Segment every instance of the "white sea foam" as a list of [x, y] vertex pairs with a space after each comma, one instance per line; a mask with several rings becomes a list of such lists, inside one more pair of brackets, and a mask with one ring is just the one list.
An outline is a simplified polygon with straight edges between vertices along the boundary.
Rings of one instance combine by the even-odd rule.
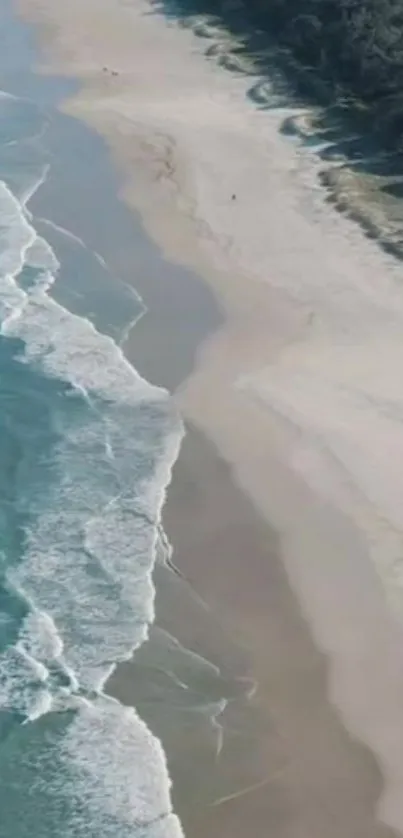
[[31, 213], [28, 211], [27, 206], [30, 200], [40, 187], [45, 182], [50, 169], [50, 164], [44, 164], [40, 173], [38, 177], [30, 183], [26, 185], [25, 189], [20, 196], [18, 196], [22, 206], [27, 213], [31, 220]]
[[53, 620], [49, 614], [45, 612], [37, 610], [33, 607], [26, 617], [19, 634], [19, 644], [31, 658], [42, 661], [48, 662], [59, 659], [63, 650], [63, 643]]
[[36, 239], [36, 232], [29, 223], [24, 213], [21, 205], [4, 182], [0, 182], [0, 275], [5, 276], [10, 276], [14, 278], [21, 270], [24, 264], [26, 252]]
[[185, 647], [174, 637], [168, 632], [158, 627], [154, 628], [154, 635], [157, 640], [153, 657], [152, 658], [153, 664], [161, 667], [173, 665], [180, 672], [192, 671], [195, 667], [198, 673], [203, 673], [204, 678], [210, 677], [212, 681], [219, 678], [221, 674], [219, 667], [197, 653]]
[[[16, 363], [30, 365], [46, 376], [71, 384], [70, 398], [65, 397], [61, 407], [55, 403], [53, 423], [59, 434], [48, 461], [33, 461], [29, 479], [20, 487], [18, 503], [29, 514], [24, 553], [19, 564], [8, 571], [8, 583], [29, 606], [15, 643], [0, 656], [0, 706], [18, 712], [30, 723], [52, 710], [77, 708], [63, 744], [63, 760], [71, 781], [70, 796], [86, 805], [80, 829], [88, 835], [89, 817], [104, 836], [146, 831], [149, 838], [181, 835], [180, 825], [171, 811], [168, 776], [162, 747], [133, 712], [99, 694], [95, 702], [79, 700], [74, 694], [100, 692], [116, 661], [126, 658], [145, 638], [154, 614], [152, 572], [164, 492], [183, 432], [165, 391], [150, 385], [132, 368], [113, 339], [99, 334], [89, 320], [73, 315], [48, 296], [59, 264], [52, 249], [35, 231], [29, 213], [4, 183], [0, 183], [0, 332], [3, 338], [20, 338], [21, 345]], [[22, 270], [28, 266], [38, 273], [27, 291], [17, 283]]]
[[16, 151], [20, 163], [15, 171], [10, 171], [10, 175], [15, 175], [20, 179], [21, 174], [25, 174], [27, 170], [40, 155], [43, 159], [45, 150], [41, 142], [48, 127], [49, 121], [47, 113], [30, 99], [24, 99], [0, 90], [0, 149], [1, 157], [0, 164], [9, 160], [10, 148], [12, 157]]
[[[41, 217], [38, 221], [53, 230], [70, 240], [80, 247], [86, 250], [88, 249], [86, 244], [83, 239], [82, 239], [70, 230], [56, 223], [49, 219]], [[92, 254], [104, 270], [108, 273], [110, 273], [109, 267], [103, 256], [97, 251], [91, 250]], [[140, 297], [133, 287], [129, 290], [140, 302]]]
[[38, 702], [50, 705], [51, 697], [47, 686], [48, 672], [46, 667], [26, 653], [18, 643], [16, 646], [8, 649], [0, 655], [0, 708], [8, 710], [12, 710], [28, 717], [38, 706]]
[[59, 262], [53, 250], [47, 241], [43, 237], [36, 235], [34, 240], [26, 252], [25, 257], [25, 264], [30, 266], [50, 273], [54, 275], [60, 268]]
[[18, 97], [6, 91], [2, 90], [0, 90], [0, 99], [5, 100], [7, 100], [17, 102], [19, 101]]
[[117, 822], [123, 836], [147, 834], [151, 838], [175, 837], [183, 835], [178, 820], [172, 812], [168, 785], [160, 783], [161, 769], [166, 773], [165, 757], [161, 746], [132, 708], [122, 708], [119, 703], [105, 697], [100, 697], [92, 703], [85, 704], [71, 726], [63, 744], [63, 755], [67, 762], [68, 772], [73, 772], [74, 789], [76, 796], [81, 794], [92, 815], [93, 822], [99, 826], [103, 835], [114, 835], [113, 824]]

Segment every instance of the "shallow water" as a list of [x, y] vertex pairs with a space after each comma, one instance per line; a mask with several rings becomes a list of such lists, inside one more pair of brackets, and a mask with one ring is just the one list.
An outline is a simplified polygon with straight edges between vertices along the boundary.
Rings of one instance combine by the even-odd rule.
[[[0, 643], [0, 805], [2, 809], [0, 836], [107, 835], [157, 837], [181, 835], [181, 826], [171, 810], [168, 774], [161, 746], [136, 713], [103, 694], [103, 687], [113, 666], [139, 648], [133, 668], [135, 704], [156, 731], [183, 729], [185, 739], [197, 713], [213, 736], [212, 750], [218, 756], [223, 740], [219, 717], [234, 692], [213, 665], [181, 646], [169, 633], [153, 628], [149, 643], [143, 643], [153, 618], [154, 592], [152, 573], [156, 550], [167, 549], [159, 518], [165, 490], [183, 431], [166, 391], [149, 385], [127, 362], [121, 350], [131, 326], [149, 333], [148, 347], [156, 338], [140, 295], [111, 271], [96, 243], [102, 239], [111, 250], [112, 213], [104, 199], [104, 159], [95, 139], [76, 122], [54, 113], [53, 106], [67, 91], [66, 83], [48, 78], [39, 80], [28, 71], [34, 55], [22, 29], [3, 15], [2, 25], [11, 33], [2, 82], [14, 96], [2, 95], [0, 127], [0, 368], [1, 372], [0, 497], [1, 580]], [[179, 299], [185, 320], [177, 350], [170, 348], [170, 363], [178, 382], [197, 344], [197, 329], [205, 330], [207, 303], [202, 284], [192, 300], [199, 316], [191, 318], [184, 303], [188, 276], [179, 290], [181, 270], [165, 265], [166, 291], [151, 298], [161, 309], [156, 321], [161, 349], [163, 329], [172, 337]], [[142, 269], [152, 264], [153, 246], [144, 245], [143, 231], [134, 226], [127, 233], [138, 250], [134, 286], [142, 291]], [[253, 87], [256, 101], [264, 106], [274, 93], [265, 81]], [[90, 154], [93, 177], [91, 195], [80, 187]], [[162, 367], [150, 352], [145, 365], [146, 371]], [[67, 191], [80, 191], [79, 206], [66, 200]], [[183, 351], [188, 330], [192, 352]], [[121, 264], [128, 261], [122, 237]], [[339, 314], [344, 326], [350, 305]], [[67, 146], [72, 164], [64, 170]], [[308, 159], [309, 187], [314, 164]], [[126, 225], [119, 215], [114, 227]], [[221, 49], [220, 65], [227, 52]]]
[[3, 35], [19, 54], [18, 61], [6, 59], [2, 77], [10, 86], [0, 95], [0, 462], [0, 564], [0, 738], [0, 835], [130, 836], [172, 836], [181, 834], [180, 824], [171, 810], [168, 775], [161, 745], [135, 713], [104, 694], [102, 689], [115, 663], [126, 658], [143, 642], [153, 617], [152, 571], [157, 547], [161, 546], [160, 513], [166, 487], [183, 431], [167, 392], [146, 382], [127, 361], [120, 349], [128, 330], [145, 311], [140, 297], [125, 283], [111, 280], [104, 260], [48, 221], [38, 221], [31, 213], [31, 200], [48, 178], [52, 162], [46, 138], [58, 84], [35, 84], [27, 67], [33, 57], [21, 31], [3, 9], [1, 23]]

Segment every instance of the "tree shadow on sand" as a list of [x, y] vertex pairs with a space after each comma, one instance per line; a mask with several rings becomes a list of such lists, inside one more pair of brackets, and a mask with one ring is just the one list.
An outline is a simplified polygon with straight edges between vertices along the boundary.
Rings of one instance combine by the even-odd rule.
[[322, 163], [319, 178], [327, 194], [327, 200], [341, 212], [359, 224], [366, 235], [377, 242], [385, 251], [401, 259], [403, 255], [403, 157], [394, 147], [387, 145], [374, 124], [369, 108], [331, 83], [312, 68], [297, 61], [290, 50], [278, 44], [262, 23], [255, 20], [237, 0], [221, 3], [210, 0], [155, 0], [151, 14], [163, 14], [166, 19], [192, 31], [206, 42], [205, 57], [230, 71], [251, 78], [247, 96], [260, 111], [285, 110], [279, 132], [311, 150]]

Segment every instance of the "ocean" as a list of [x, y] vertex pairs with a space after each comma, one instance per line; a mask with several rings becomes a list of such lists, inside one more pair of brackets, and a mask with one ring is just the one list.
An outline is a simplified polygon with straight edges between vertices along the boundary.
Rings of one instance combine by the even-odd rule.
[[104, 686], [117, 662], [127, 659], [145, 639], [154, 614], [153, 566], [157, 556], [168, 550], [160, 519], [165, 491], [184, 430], [167, 391], [148, 383], [125, 358], [122, 347], [128, 332], [145, 312], [141, 299], [132, 288], [110, 275], [102, 258], [50, 218], [38, 219], [30, 207], [57, 163], [46, 142], [61, 86], [32, 75], [29, 69], [33, 56], [24, 28], [13, 20], [6, 4], [1, 4], [1, 32], [7, 48], [0, 61], [1, 76], [0, 111], [0, 534], [1, 547], [0, 636], [0, 836], [64, 836], [175, 837], [181, 835], [181, 827], [171, 807], [167, 767], [162, 746], [134, 711], [104, 693]]
[[[149, 380], [175, 388], [191, 369], [199, 340], [223, 321], [207, 285], [179, 266], [165, 263], [134, 216], [116, 198], [118, 179], [109, 167], [104, 142], [75, 120], [58, 112], [57, 106], [75, 87], [68, 81], [33, 73], [37, 56], [30, 31], [14, 19], [7, 0], [0, 0], [0, 30], [4, 48], [0, 56], [0, 457], [0, 564], [0, 838], [84, 838], [180, 838], [183, 829], [172, 807], [167, 760], [161, 743], [142, 718], [169, 744], [176, 736], [190, 745], [179, 771], [180, 800], [228, 800], [237, 789], [232, 773], [221, 790], [217, 777], [224, 737], [220, 716], [233, 695], [248, 694], [250, 683], [229, 683], [216, 665], [181, 644], [154, 621], [154, 565], [163, 565], [170, 549], [160, 520], [165, 494], [185, 430], [167, 391]], [[318, 433], [348, 468], [357, 461], [356, 479], [370, 498], [375, 474], [377, 491], [384, 486], [388, 511], [390, 466], [383, 456], [389, 433], [390, 403], [399, 417], [399, 389], [391, 378], [391, 396], [384, 400], [383, 377], [369, 383], [367, 405], [384, 405], [375, 417], [380, 463], [386, 466], [382, 482], [378, 465], [368, 477], [361, 392], [373, 327], [378, 339], [380, 323], [388, 339], [383, 345], [395, 360], [401, 332], [401, 301], [373, 250], [363, 251], [361, 236], [329, 209], [318, 177], [324, 160], [336, 185], [334, 203], [346, 192], [358, 221], [369, 203], [368, 177], [338, 164], [339, 142], [327, 143], [309, 111], [289, 108], [289, 90], [255, 78], [253, 69], [214, 24], [203, 19], [186, 22], [206, 42], [205, 60], [223, 65], [241, 84], [235, 95], [219, 97], [219, 114], [241, 122], [244, 144], [221, 160], [206, 143], [206, 164], [221, 166], [207, 211], [230, 243], [235, 219], [219, 210], [235, 189], [265, 207], [251, 232], [239, 237], [248, 271], [264, 272], [270, 242], [271, 277], [307, 319], [318, 310], [316, 337], [331, 336], [327, 356], [320, 341], [298, 355], [296, 366], [266, 370], [238, 383], [310, 434], [315, 438], [293, 463], [316, 488], [317, 474], [329, 474], [315, 456]], [[132, 698], [139, 711], [122, 705], [105, 690], [116, 664], [130, 659], [135, 651]], [[395, 226], [381, 224], [377, 179], [373, 202], [380, 242], [396, 244], [401, 228], [401, 204], [393, 205]], [[130, 353], [142, 374], [125, 357], [129, 333], [132, 351], [141, 332], [142, 358]], [[191, 735], [207, 743], [204, 764], [198, 766]], [[276, 217], [266, 215], [268, 183], [278, 199]], [[281, 145], [305, 149], [290, 165]], [[205, 93], [206, 75], [195, 71], [196, 96]], [[244, 177], [238, 151], [250, 151], [250, 165]], [[352, 350], [362, 340], [365, 351], [351, 365]], [[246, 748], [235, 725], [236, 754]], [[200, 155], [199, 137], [189, 133], [188, 141]], [[338, 473], [330, 488], [339, 503]], [[219, 141], [213, 115], [210, 143]], [[341, 388], [346, 397], [338, 426]], [[354, 428], [352, 439], [342, 437], [345, 428]], [[159, 271], [164, 283], [148, 282]], [[178, 79], [186, 76], [179, 60]], [[244, 120], [245, 93], [250, 107]], [[296, 251], [287, 249], [291, 237]]]

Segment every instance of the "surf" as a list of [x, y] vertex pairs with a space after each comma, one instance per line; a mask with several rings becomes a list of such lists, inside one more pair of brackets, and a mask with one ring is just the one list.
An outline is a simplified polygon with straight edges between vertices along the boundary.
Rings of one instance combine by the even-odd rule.
[[[35, 776], [46, 775], [46, 765], [59, 766], [36, 793], [52, 811], [53, 800], [64, 800], [66, 819], [63, 834], [73, 835], [79, 827], [89, 835], [132, 835], [146, 830], [148, 836], [180, 836], [182, 831], [170, 803], [168, 772], [162, 746], [135, 713], [104, 694], [105, 684], [117, 662], [126, 659], [144, 642], [154, 618], [154, 589], [152, 577], [157, 548], [161, 549], [161, 512], [173, 465], [179, 450], [184, 428], [167, 391], [149, 384], [127, 361], [120, 345], [109, 335], [98, 332], [91, 320], [68, 311], [52, 297], [61, 264], [48, 241], [37, 233], [29, 203], [48, 175], [49, 168], [26, 167], [25, 182], [11, 170], [9, 181], [0, 181], [0, 355], [3, 359], [2, 414], [19, 458], [13, 471], [12, 502], [2, 508], [10, 536], [2, 545], [3, 604], [10, 628], [0, 632], [0, 711], [4, 765], [9, 762], [8, 776], [0, 769], [3, 788], [10, 790], [14, 775], [12, 754], [17, 742], [24, 746], [30, 783], [37, 786]], [[19, 800], [21, 832], [29, 825], [29, 804]], [[41, 117], [35, 117], [32, 136], [42, 137]], [[23, 420], [17, 421], [7, 414], [9, 403]], [[43, 827], [50, 832], [55, 826], [51, 814]], [[18, 108], [17, 121], [21, 121], [21, 101], [9, 97]], [[8, 813], [12, 816], [14, 795], [10, 794]], [[8, 828], [8, 814], [0, 834]], [[25, 143], [25, 134], [14, 141]]]

